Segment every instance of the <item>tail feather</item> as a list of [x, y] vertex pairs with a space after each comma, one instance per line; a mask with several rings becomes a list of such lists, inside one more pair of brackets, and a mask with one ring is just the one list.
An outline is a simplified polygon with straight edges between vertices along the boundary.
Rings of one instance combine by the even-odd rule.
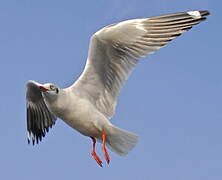
[[107, 147], [112, 151], [122, 156], [127, 155], [129, 151], [130, 151], [134, 148], [138, 141], [138, 136], [135, 134], [128, 132], [125, 130], [119, 128], [112, 125], [113, 126], [109, 126], [108, 130], [106, 131], [107, 135]]

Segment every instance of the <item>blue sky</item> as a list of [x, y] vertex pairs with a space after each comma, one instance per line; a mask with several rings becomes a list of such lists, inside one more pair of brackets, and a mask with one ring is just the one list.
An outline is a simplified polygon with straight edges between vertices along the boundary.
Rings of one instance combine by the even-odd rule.
[[[110, 1], [100, 0], [95, 1], [47, 0], [1, 0], [0, 5], [0, 72], [1, 92], [0, 111], [1, 115], [0, 138], [0, 179], [30, 179], [34, 180], [45, 179], [95, 179], [116, 180], [123, 179], [132, 180], [136, 179], [145, 180], [198, 180], [222, 180], [222, 130], [222, 87], [221, 34], [222, 30], [221, 19], [221, 2], [214, 0], [188, 0], [184, 1], [168, 0], [114, 0]], [[199, 9], [211, 11], [211, 16], [204, 22], [184, 34], [156, 53], [143, 59], [127, 82], [120, 95], [116, 113], [112, 121], [117, 126], [139, 134], [140, 140], [135, 149], [125, 157], [120, 157], [110, 151], [111, 164], [101, 169], [90, 156], [91, 140], [75, 131], [59, 120], [44, 140], [37, 146], [28, 146], [26, 139], [26, 127], [25, 84], [30, 79], [42, 82], [52, 82], [62, 87], [67, 87], [79, 76], [83, 69], [87, 55], [89, 39], [91, 35], [103, 26], [131, 18], [146, 17], [168, 13]], [[101, 156], [100, 146], [97, 146], [97, 150]]]

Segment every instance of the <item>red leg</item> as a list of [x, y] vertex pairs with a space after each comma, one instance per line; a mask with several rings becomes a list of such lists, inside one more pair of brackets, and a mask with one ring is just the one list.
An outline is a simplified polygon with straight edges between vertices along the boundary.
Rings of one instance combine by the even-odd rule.
[[91, 154], [98, 164], [98, 165], [102, 167], [102, 162], [100, 158], [98, 156], [95, 150], [96, 139], [93, 137], [91, 137], [91, 138], [93, 142], [93, 146], [92, 153]]
[[110, 158], [106, 149], [106, 134], [103, 130], [102, 135], [102, 151], [107, 162], [109, 165], [110, 159]]

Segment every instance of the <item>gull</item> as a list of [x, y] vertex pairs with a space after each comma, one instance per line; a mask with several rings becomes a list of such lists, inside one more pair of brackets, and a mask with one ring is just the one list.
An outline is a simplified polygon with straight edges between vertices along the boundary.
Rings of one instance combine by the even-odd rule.
[[28, 143], [38, 144], [55, 123], [57, 118], [62, 119], [65, 123], [82, 134], [91, 138], [93, 143], [91, 154], [100, 167], [102, 167], [102, 161], [97, 154], [95, 148], [97, 140], [102, 144], [102, 152], [108, 165], [110, 158], [106, 147], [119, 155], [126, 155], [136, 144], [139, 137], [135, 134], [119, 128], [112, 124], [110, 120], [114, 114], [117, 103], [117, 100], [120, 90], [134, 68], [138, 63], [140, 58], [150, 54], [165, 46], [169, 42], [205, 19], [209, 12], [207, 11], [190, 11], [185, 12], [163, 15], [154, 17], [128, 20], [107, 26], [99, 30], [91, 37], [90, 42], [87, 61], [84, 70], [78, 79], [69, 87], [65, 88], [61, 88], [51, 83], [41, 84], [32, 80], [27, 81], [26, 101], [27, 111], [27, 123]]

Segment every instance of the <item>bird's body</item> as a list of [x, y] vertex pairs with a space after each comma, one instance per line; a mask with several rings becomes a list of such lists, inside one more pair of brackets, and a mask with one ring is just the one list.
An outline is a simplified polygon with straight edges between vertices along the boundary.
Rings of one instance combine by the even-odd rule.
[[139, 58], [152, 53], [164, 46], [170, 41], [190, 29], [195, 25], [206, 19], [205, 16], [209, 15], [209, 11], [191, 11], [166, 15], [148, 18], [130, 20], [107, 26], [95, 33], [91, 38], [88, 57], [84, 71], [76, 82], [69, 87], [63, 89], [49, 83], [45, 84], [41, 84], [31, 80], [27, 84], [27, 118], [28, 140], [34, 143], [41, 141], [50, 127], [54, 125], [57, 117], [61, 119], [71, 127], [84, 135], [92, 138], [93, 142], [93, 146], [92, 155], [99, 165], [102, 166], [102, 162], [95, 151], [95, 144], [98, 139], [102, 144], [102, 150], [108, 164], [110, 160], [106, 148], [106, 144], [112, 150], [120, 155], [125, 155], [136, 145], [138, 136], [134, 134], [121, 129], [113, 125], [110, 121], [115, 111], [118, 95], [124, 83], [138, 62]]
[[49, 109], [58, 117], [61, 119], [70, 126], [86, 136], [99, 137], [98, 135], [100, 134], [103, 128], [103, 126], [108, 125], [110, 124], [109, 120], [92, 105], [87, 99], [83, 98], [79, 98], [78, 94], [73, 93], [69, 93], [69, 91], [73, 91], [72, 90], [68, 88], [64, 90], [63, 103], [61, 104], [59, 100], [59, 99], [52, 103], [48, 104]]

